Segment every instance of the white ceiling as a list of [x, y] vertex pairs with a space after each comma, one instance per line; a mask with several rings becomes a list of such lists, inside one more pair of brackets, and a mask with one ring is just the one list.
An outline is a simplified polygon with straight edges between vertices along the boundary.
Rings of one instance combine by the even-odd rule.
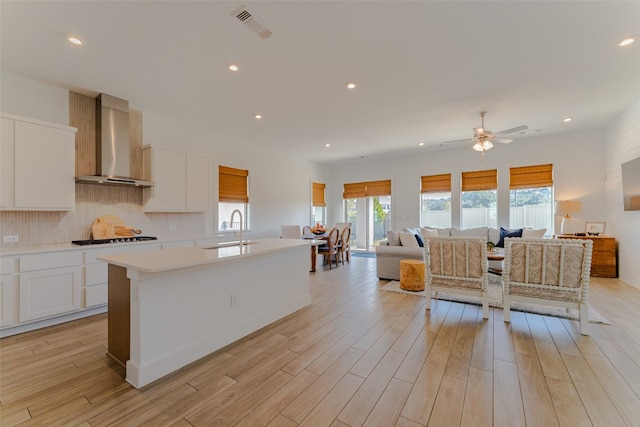
[[[216, 143], [250, 142], [322, 162], [440, 149], [443, 141], [472, 137], [472, 128], [480, 125], [479, 112], [487, 109], [486, 128], [496, 131], [526, 124], [539, 135], [604, 126], [640, 97], [640, 41], [626, 48], [616, 46], [625, 35], [640, 34], [640, 1], [587, 1], [471, 1], [254, 1], [242, 2], [202, 1], [1, 1], [1, 69], [94, 96], [101, 92], [130, 100], [131, 108], [175, 119], [212, 132]], [[230, 14], [244, 4], [258, 22], [272, 31], [272, 37], [263, 40]], [[73, 32], [86, 42], [80, 49], [69, 44], [64, 37]], [[234, 74], [226, 68], [232, 62], [241, 68]], [[344, 86], [354, 80], [358, 87], [351, 92]], [[567, 115], [575, 118], [569, 124], [562, 121]], [[259, 121], [253, 118], [257, 112], [265, 117]], [[515, 134], [517, 144], [525, 135]]]

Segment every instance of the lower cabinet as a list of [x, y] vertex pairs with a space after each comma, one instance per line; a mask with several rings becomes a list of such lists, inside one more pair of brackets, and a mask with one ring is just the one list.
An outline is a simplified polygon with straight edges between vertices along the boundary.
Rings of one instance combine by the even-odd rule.
[[21, 273], [19, 288], [19, 322], [23, 322], [61, 314], [81, 309], [80, 295], [81, 279], [81, 266], [75, 266]]
[[107, 284], [108, 278], [108, 265], [103, 262], [85, 265], [84, 308], [107, 304], [108, 288]]
[[0, 327], [4, 327], [9, 326], [15, 323], [15, 315], [14, 304], [15, 300], [14, 296], [17, 283], [17, 275], [13, 274], [2, 274], [0, 277]]

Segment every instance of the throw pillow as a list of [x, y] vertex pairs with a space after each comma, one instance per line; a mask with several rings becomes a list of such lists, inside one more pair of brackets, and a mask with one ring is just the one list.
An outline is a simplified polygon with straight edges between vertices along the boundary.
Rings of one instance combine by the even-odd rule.
[[424, 247], [424, 243], [420, 235], [420, 234], [415, 233], [417, 234], [414, 235], [419, 247]]
[[476, 227], [478, 228], [462, 229], [451, 228], [451, 236], [479, 237], [488, 237], [488, 227]]
[[522, 238], [533, 238], [538, 239], [543, 238], [543, 237], [546, 232], [546, 228], [540, 229], [530, 229], [524, 228], [522, 234]]
[[422, 227], [421, 230], [421, 234], [423, 238], [427, 239], [431, 237], [438, 237], [439, 235], [438, 230], [424, 227]]
[[501, 227], [500, 230], [500, 238], [497, 244], [496, 243], [496, 247], [504, 247], [504, 239], [507, 237], [518, 237], [516, 238], [522, 237], [523, 231], [523, 229], [509, 230], [507, 230]]
[[391, 230], [390, 229], [387, 233], [387, 237], [388, 245], [391, 246], [399, 246], [401, 245], [399, 233], [395, 231]]
[[402, 246], [411, 247], [419, 247], [419, 246], [414, 234], [410, 233], [400, 232], [399, 235]]

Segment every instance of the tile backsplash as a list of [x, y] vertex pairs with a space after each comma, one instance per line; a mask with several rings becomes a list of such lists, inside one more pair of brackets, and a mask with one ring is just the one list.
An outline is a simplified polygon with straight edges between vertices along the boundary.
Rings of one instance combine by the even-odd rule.
[[0, 211], [1, 235], [19, 235], [19, 243], [1, 243], [1, 248], [14, 248], [18, 246], [30, 246], [68, 243], [73, 240], [89, 239], [91, 227], [94, 220], [101, 215], [110, 214], [116, 215], [123, 219], [126, 225], [142, 230], [142, 234], [164, 238], [178, 238], [182, 236], [205, 236], [205, 213], [143, 213], [142, 189], [133, 187], [104, 186], [78, 183], [76, 187], [76, 199], [75, 210], [66, 212], [10, 211]]

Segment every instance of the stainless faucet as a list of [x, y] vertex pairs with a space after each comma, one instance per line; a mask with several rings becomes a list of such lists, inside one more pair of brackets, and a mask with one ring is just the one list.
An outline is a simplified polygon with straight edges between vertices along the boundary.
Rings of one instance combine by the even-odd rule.
[[234, 228], [233, 227], [233, 223], [236, 212], [240, 217], [240, 237], [239, 235], [240, 243], [239, 245], [242, 250], [243, 242], [243, 219], [242, 212], [237, 209], [232, 212], [230, 220], [231, 226], [233, 230], [235, 235], [237, 236], [237, 235]]

